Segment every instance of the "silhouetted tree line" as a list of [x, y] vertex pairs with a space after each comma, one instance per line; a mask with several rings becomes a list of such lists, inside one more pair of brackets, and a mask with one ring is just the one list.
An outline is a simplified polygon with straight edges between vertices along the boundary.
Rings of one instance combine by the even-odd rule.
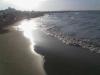
[[0, 11], [0, 30], [4, 27], [12, 24], [23, 19], [28, 19], [37, 17], [42, 16], [45, 14], [42, 12], [28, 11], [20, 11], [13, 8], [8, 7], [10, 8], [3, 10]]
[[6, 33], [9, 32], [9, 29], [5, 29], [5, 27], [9, 27], [8, 26], [13, 24], [19, 21], [24, 19], [28, 19], [42, 16], [46, 13], [41, 12], [29, 11], [20, 11], [13, 8], [8, 7], [7, 9], [3, 10], [0, 11], [0, 34]]

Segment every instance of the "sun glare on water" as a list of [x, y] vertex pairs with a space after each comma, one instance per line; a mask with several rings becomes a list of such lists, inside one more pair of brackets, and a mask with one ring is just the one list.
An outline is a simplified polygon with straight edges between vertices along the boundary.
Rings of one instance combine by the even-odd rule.
[[35, 21], [31, 20], [25, 20], [21, 22], [19, 26], [14, 26], [14, 30], [15, 29], [19, 31], [22, 31], [24, 36], [28, 39], [30, 43], [30, 47], [32, 52], [38, 54], [34, 51], [34, 47], [35, 45], [33, 31], [37, 29], [38, 29], [38, 28]]
[[39, 8], [42, 2], [43, 4], [43, 2], [47, 0], [4, 0], [7, 2], [13, 5], [16, 9], [23, 10], [29, 10], [27, 11], [35, 10], [39, 9]]
[[[39, 29], [39, 26], [37, 25], [37, 21], [33, 19], [29, 20], [24, 20], [19, 23], [15, 26], [12, 26], [12, 29], [18, 31], [18, 33], [22, 34], [18, 36], [25, 36], [23, 38], [25, 42], [26, 39], [26, 41], [28, 45], [29, 46], [24, 47], [27, 49], [26, 47], [28, 47], [28, 50], [32, 53], [33, 57], [32, 61], [31, 62], [33, 64], [28, 65], [30, 66], [30, 65], [34, 68], [30, 68], [33, 69], [33, 72], [29, 71], [28, 69], [28, 72], [26, 68], [25, 70], [29, 73], [33, 73], [31, 74], [35, 75], [33, 74], [38, 75], [46, 75], [45, 71], [43, 67], [44, 60], [42, 55], [41, 55], [34, 51], [36, 50], [34, 48], [36, 44], [35, 42], [36, 38], [35, 40], [35, 33], [33, 33]], [[30, 61], [28, 62], [30, 63]]]

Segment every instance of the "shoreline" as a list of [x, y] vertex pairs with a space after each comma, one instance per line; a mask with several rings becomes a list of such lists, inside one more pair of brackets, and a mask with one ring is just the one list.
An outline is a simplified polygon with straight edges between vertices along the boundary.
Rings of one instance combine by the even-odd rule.
[[46, 71], [48, 75], [68, 75], [66, 74], [71, 75], [87, 75], [91, 74], [92, 75], [96, 74], [100, 74], [99, 69], [100, 71], [100, 59], [99, 61], [100, 57], [100, 54], [96, 53], [98, 54], [94, 53], [94, 54], [89, 51], [88, 49], [84, 49], [80, 47], [71, 46], [67, 46], [61, 42], [61, 41], [56, 38], [45, 34], [46, 33], [40, 33], [43, 35], [40, 35], [40, 37], [45, 39], [44, 44], [43, 42], [40, 44], [36, 44], [38, 45], [34, 48], [36, 48], [36, 52], [44, 56], [45, 60], [45, 62], [44, 66]]
[[[95, 75], [95, 74], [100, 74], [99, 70], [100, 70], [100, 54], [99, 53], [91, 53], [91, 51], [88, 50], [88, 49], [84, 49], [80, 47], [76, 47], [76, 46], [70, 46], [69, 45], [68, 46], [61, 42], [61, 40], [59, 40], [56, 38], [46, 34], [47, 34], [40, 30], [36, 30], [33, 32], [33, 37], [35, 40], [34, 41], [37, 44], [35, 45], [35, 50], [37, 53], [41, 55], [44, 56], [44, 59], [45, 59], [44, 67], [47, 74], [47, 75], [67, 75], [68, 74], [68, 75]], [[26, 38], [24, 36], [22, 37], [22, 35], [21, 36], [17, 36], [18, 34], [13, 34], [13, 35], [15, 35], [16, 37], [13, 37], [13, 39], [15, 39], [14, 43], [15, 42], [14, 46], [19, 49], [15, 49], [14, 47], [13, 49], [15, 49], [15, 51], [12, 50], [12, 51], [11, 51], [8, 49], [8, 51], [6, 52], [5, 50], [6, 50], [6, 47], [4, 48], [4, 51], [3, 50], [4, 54], [7, 54], [8, 56], [6, 56], [7, 58], [10, 58], [6, 60], [9, 60], [10, 59], [11, 61], [18, 62], [18, 64], [20, 63], [19, 61], [19, 59], [21, 57], [20, 61], [21, 60], [21, 62], [23, 62], [23, 63], [21, 63], [21, 65], [23, 64], [23, 65], [25, 65], [21, 67], [21, 70], [22, 70], [22, 75], [23, 73], [26, 74], [24, 73], [25, 71], [23, 71], [23, 67], [24, 67], [27, 72], [27, 74], [31, 73], [31, 74], [34, 74], [32, 70], [33, 70], [34, 66], [31, 64], [28, 65], [28, 63], [34, 63], [33, 58], [37, 59], [34, 56], [33, 57], [30, 55], [31, 53], [30, 51], [27, 51], [28, 50], [28, 45], [29, 45], [28, 40], [24, 41], [25, 39], [22, 38]], [[0, 39], [3, 39], [3, 41], [7, 42], [8, 39], [7, 37], [11, 37], [10, 40], [12, 40], [12, 43], [13, 43], [12, 37], [10, 35], [12, 35], [12, 34], [8, 35], [8, 36], [5, 36], [5, 38], [2, 37], [2, 38], [0, 38]], [[20, 67], [19, 65], [17, 65], [17, 69], [18, 71], [17, 71], [18, 73], [15, 72], [17, 74], [19, 73], [20, 74], [20, 71], [18, 70]], [[8, 63], [7, 61], [6, 64], [8, 66], [8, 68], [11, 66], [12, 63]], [[13, 68], [15, 69], [13, 71], [15, 71], [16, 68], [16, 64], [13, 64]], [[20, 43], [20, 42], [18, 38], [21, 38], [22, 43]], [[16, 42], [20, 43], [20, 44], [17, 44], [18, 45], [18, 47], [16, 47]], [[20, 49], [20, 44], [21, 44], [22, 47], [22, 50]], [[24, 58], [24, 59], [26, 63], [25, 64], [22, 58]], [[10, 57], [8, 57], [9, 56], [9, 54], [13, 54], [13, 55], [10, 56]], [[29, 69], [26, 68], [26, 67], [24, 67], [24, 66], [26, 66], [29, 67]], [[1, 43], [2, 44], [1, 46], [5, 43], [3, 42], [3, 44]], [[3, 37], [4, 35], [1, 34]], [[12, 58], [13, 56], [14, 55], [14, 58]], [[1, 50], [1, 53], [2, 53], [2, 50]], [[10, 52], [13, 52], [13, 53], [10, 53]], [[20, 56], [19, 56], [19, 53], [20, 53]], [[26, 41], [27, 43], [25, 44]], [[12, 49], [12, 47], [10, 46], [11, 48]], [[26, 53], [28, 52], [29, 54]], [[17, 55], [18, 57], [16, 58]], [[5, 35], [7, 35], [6, 33]], [[6, 44], [7, 46], [9, 46]], [[24, 53], [26, 54], [24, 55]], [[16, 54], [15, 56], [14, 54]], [[15, 60], [14, 58], [16, 58]], [[14, 52], [17, 52], [17, 53]], [[7, 39], [5, 40], [5, 39]], [[17, 50], [19, 50], [17, 51]], [[9, 52], [7, 53], [7, 52]], [[23, 53], [23, 52], [25, 52]], [[3, 55], [5, 57], [4, 55]], [[30, 60], [28, 61], [28, 60]], [[11, 69], [13, 69], [11, 68]], [[21, 34], [21, 33], [20, 33]], [[18, 41], [17, 40], [18, 40]], [[11, 41], [10, 41], [11, 42]], [[16, 41], [16, 42], [15, 41]], [[9, 44], [10, 45], [10, 44]], [[13, 45], [13, 44], [12, 45]], [[5, 46], [5, 45], [4, 45]], [[2, 48], [2, 47], [1, 47]], [[9, 51], [10, 51], [10, 52]], [[21, 52], [21, 53], [20, 52]], [[28, 55], [28, 56], [27, 56]], [[16, 59], [17, 59], [17, 60]], [[15, 61], [16, 60], [16, 61]], [[40, 61], [40, 60], [39, 60]], [[40, 62], [39, 62], [40, 63]], [[4, 64], [4, 63], [3, 63]], [[10, 65], [10, 66], [9, 65]], [[9, 71], [9, 70], [8, 70]], [[11, 71], [12, 72], [12, 71]], [[9, 73], [9, 72], [8, 73]]]

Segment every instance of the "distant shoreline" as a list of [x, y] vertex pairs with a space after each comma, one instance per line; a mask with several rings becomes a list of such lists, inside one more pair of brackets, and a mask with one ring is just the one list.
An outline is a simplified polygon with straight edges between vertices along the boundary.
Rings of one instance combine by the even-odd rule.
[[0, 32], [6, 31], [8, 31], [3, 28], [7, 27], [8, 27], [8, 26], [13, 24], [21, 20], [26, 19], [34, 18], [39, 17], [44, 15], [44, 13], [42, 12], [28, 11], [20, 11], [9, 7], [8, 9], [2, 10], [0, 12]]

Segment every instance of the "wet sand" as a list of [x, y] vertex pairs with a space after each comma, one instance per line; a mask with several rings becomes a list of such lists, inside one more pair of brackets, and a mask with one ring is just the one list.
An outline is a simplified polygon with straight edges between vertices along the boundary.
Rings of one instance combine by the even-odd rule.
[[41, 55], [37, 54], [33, 51], [32, 52], [30, 48], [30, 44], [31, 44], [29, 39], [25, 38], [22, 33], [22, 32], [17, 31], [13, 31], [5, 34], [0, 35], [0, 75], [45, 75], [45, 72], [43, 68], [43, 62], [44, 64], [43, 57]]
[[[44, 67], [47, 74], [48, 75], [99, 75], [100, 73], [100, 54], [91, 53], [89, 50], [80, 48], [81, 47], [69, 46], [68, 46], [62, 43], [62, 42], [55, 38], [47, 35], [41, 31], [39, 30], [37, 30], [33, 32], [34, 41], [36, 45], [35, 46], [35, 51], [40, 54], [44, 56], [45, 60]], [[20, 32], [14, 31], [16, 32], [12, 32], [5, 34], [0, 35], [0, 75], [45, 75], [45, 74], [41, 65], [41, 61], [43, 66], [43, 61], [41, 57], [33, 54], [31, 52], [29, 49], [29, 40], [24, 37]]]
[[[62, 43], [62, 42], [55, 38], [51, 36], [45, 35], [44, 33], [38, 32], [34, 32], [38, 34], [42, 33], [40, 34], [42, 35], [35, 35], [36, 40], [37, 39], [41, 38], [41, 39], [36, 41], [36, 45], [35, 48], [36, 52], [38, 52], [38, 53], [43, 55], [45, 58], [45, 62], [44, 66], [46, 71], [48, 75], [99, 75], [100, 73], [100, 54], [93, 53], [88, 50], [89, 49], [84, 49], [80, 47], [70, 46], [68, 46]], [[42, 40], [44, 41], [41, 41]]]

